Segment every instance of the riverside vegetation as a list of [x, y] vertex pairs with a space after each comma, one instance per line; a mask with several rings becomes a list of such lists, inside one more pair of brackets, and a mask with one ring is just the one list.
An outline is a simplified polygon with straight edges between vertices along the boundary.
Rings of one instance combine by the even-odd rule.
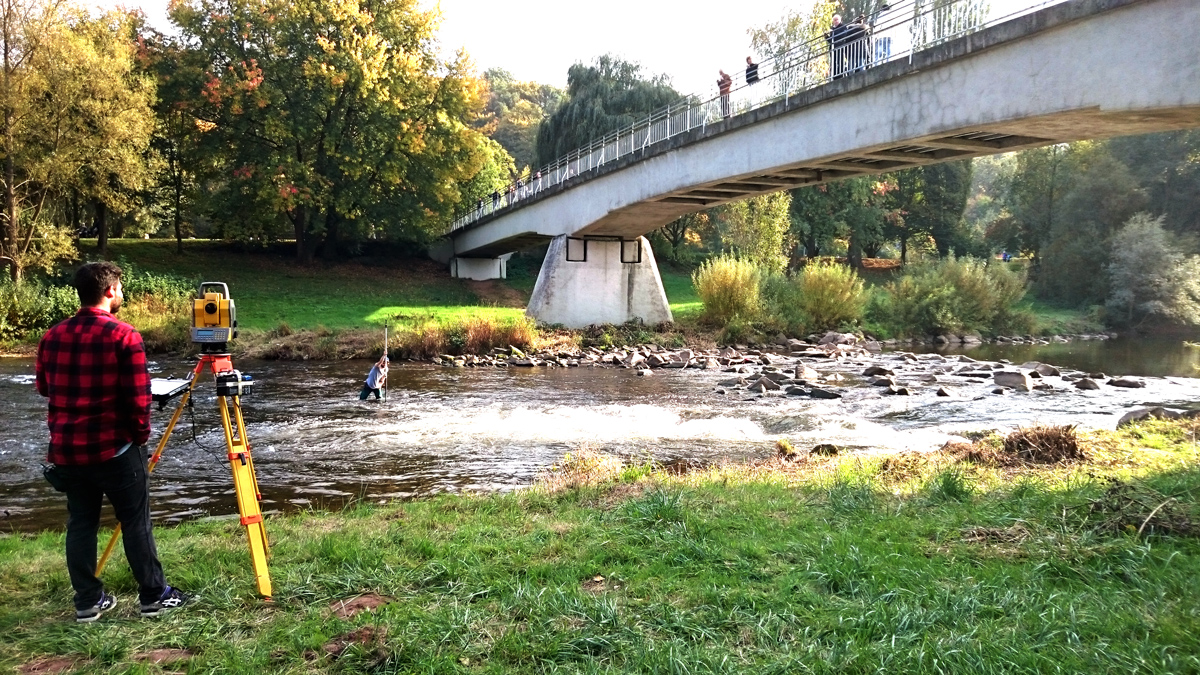
[[[943, 332], [1030, 333], [1043, 316], [1051, 318], [1040, 332], [1094, 332], [1100, 328], [1060, 309], [1036, 315], [1019, 304], [1025, 286], [1020, 271], [971, 259], [949, 259], [865, 279], [849, 268], [828, 260], [810, 262], [791, 278], [730, 255], [706, 260], [693, 274], [665, 265], [661, 275], [677, 322], [667, 325], [596, 326], [576, 332], [535, 325], [521, 310], [536, 277], [536, 264], [515, 265], [511, 281], [473, 284], [447, 278], [436, 265], [408, 260], [403, 267], [378, 259], [332, 265], [295, 266], [270, 253], [248, 253], [216, 242], [188, 241], [184, 255], [174, 255], [168, 242], [113, 240], [108, 246], [126, 270], [126, 300], [121, 316], [141, 330], [151, 352], [187, 351], [190, 299], [199, 280], [228, 282], [238, 307], [241, 335], [234, 345], [240, 356], [291, 359], [372, 358], [381, 351], [383, 324], [389, 325], [392, 356], [425, 359], [440, 355], [485, 354], [499, 346], [533, 350], [652, 344], [674, 347], [774, 341], [779, 333], [801, 336], [831, 328], [869, 332], [878, 337], [939, 334]], [[9, 353], [28, 353], [46, 328], [73, 312], [77, 304], [66, 266], [55, 275], [13, 282], [0, 279], [0, 348]]]
[[195, 605], [156, 621], [137, 620], [129, 607], [136, 585], [120, 560], [109, 568], [108, 584], [124, 602], [95, 625], [70, 622], [70, 587], [61, 560], [62, 532], [1, 536], [0, 665], [22, 672], [149, 672], [159, 667], [194, 672], [361, 673], [423, 672], [970, 673], [1112, 672], [1175, 673], [1200, 671], [1200, 540], [1200, 453], [1195, 420], [1149, 421], [1108, 432], [1077, 433], [1071, 428], [1022, 429], [1004, 438], [981, 431], [974, 443], [890, 456], [839, 456], [834, 448], [797, 449], [781, 438], [777, 458], [709, 466], [666, 466], [577, 447], [530, 488], [506, 494], [444, 496], [403, 503], [352, 505], [336, 513], [311, 512], [270, 518], [274, 602], [257, 601], [237, 519], [198, 520], [158, 531], [160, 551], [172, 582], [199, 594]]

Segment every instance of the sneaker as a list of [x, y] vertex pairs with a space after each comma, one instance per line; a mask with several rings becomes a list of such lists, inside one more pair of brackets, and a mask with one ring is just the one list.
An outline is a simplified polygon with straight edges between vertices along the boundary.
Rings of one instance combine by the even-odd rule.
[[141, 617], [156, 617], [162, 614], [181, 607], [190, 601], [191, 596], [185, 594], [174, 588], [167, 586], [159, 600], [149, 604], [141, 604]]
[[99, 619], [103, 613], [111, 609], [116, 605], [117, 601], [116, 597], [107, 593], [102, 591], [102, 595], [95, 605], [86, 609], [76, 610], [76, 623], [88, 623], [93, 622]]

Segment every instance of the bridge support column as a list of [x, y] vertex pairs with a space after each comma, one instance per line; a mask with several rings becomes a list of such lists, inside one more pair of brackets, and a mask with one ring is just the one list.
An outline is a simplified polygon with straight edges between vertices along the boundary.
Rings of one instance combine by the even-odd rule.
[[449, 260], [451, 277], [475, 280], [505, 279], [507, 270], [507, 262], [512, 254], [506, 254], [496, 258], [470, 258], [454, 257]]
[[633, 240], [587, 240], [557, 235], [550, 244], [527, 309], [527, 315], [541, 322], [579, 328], [592, 324], [620, 324], [636, 318], [650, 325], [673, 320], [651, 246], [643, 236]]

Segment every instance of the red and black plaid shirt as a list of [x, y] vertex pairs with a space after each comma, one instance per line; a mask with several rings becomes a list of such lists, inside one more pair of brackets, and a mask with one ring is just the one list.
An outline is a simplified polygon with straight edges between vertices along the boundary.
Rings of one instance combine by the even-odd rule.
[[99, 308], [82, 308], [76, 315], [52, 327], [39, 342], [36, 365], [36, 385], [38, 393], [49, 398], [48, 424], [51, 434], [47, 460], [58, 465], [94, 464], [112, 459], [126, 443], [145, 444], [150, 434], [151, 385], [146, 363], [143, 339], [134, 328]]

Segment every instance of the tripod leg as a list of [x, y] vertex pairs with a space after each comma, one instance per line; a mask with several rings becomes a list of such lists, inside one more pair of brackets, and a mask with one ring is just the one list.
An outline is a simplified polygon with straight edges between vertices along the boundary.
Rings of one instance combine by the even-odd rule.
[[[273, 594], [267, 564], [267, 543], [261, 510], [259, 505], [249, 448], [246, 442], [244, 428], [238, 418], [238, 433], [234, 435], [233, 424], [225, 396], [218, 396], [218, 405], [224, 429], [241, 521], [247, 532], [252, 565], [259, 594], [268, 598]], [[240, 413], [238, 397], [233, 397], [235, 407]]]
[[[171, 434], [181, 415], [182, 411], [189, 401], [192, 389], [195, 385], [196, 378], [194, 373], [191, 386], [181, 397], [179, 403], [158, 444], [154, 453], [148, 461], [147, 472], [152, 473], [160, 459]], [[97, 564], [95, 573], [98, 578], [110, 557], [121, 534], [121, 526], [118, 522], [105, 549]]]

